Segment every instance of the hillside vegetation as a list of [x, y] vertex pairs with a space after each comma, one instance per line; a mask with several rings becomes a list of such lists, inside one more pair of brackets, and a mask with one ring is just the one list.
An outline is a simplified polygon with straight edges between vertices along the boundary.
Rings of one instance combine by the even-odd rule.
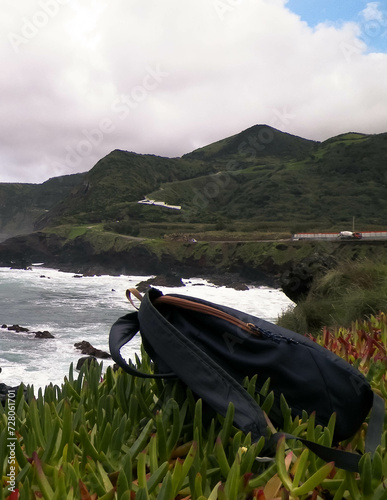
[[387, 262], [377, 258], [373, 260], [366, 258], [359, 258], [355, 261], [342, 259], [334, 267], [326, 270], [315, 277], [308, 293], [305, 297], [298, 301], [295, 308], [284, 313], [278, 321], [280, 325], [303, 334], [311, 333], [318, 333], [324, 327], [337, 328], [338, 326], [349, 327], [354, 320], [358, 319], [365, 320], [383, 311], [387, 311]]
[[0, 241], [16, 234], [25, 234], [33, 231], [37, 220], [54, 206], [76, 186], [81, 182], [84, 174], [75, 174], [50, 179], [42, 184], [0, 183]]
[[[130, 228], [134, 225], [142, 228], [164, 223], [164, 234], [187, 232], [187, 225], [197, 231], [229, 230], [234, 231], [243, 226], [246, 232], [259, 231], [281, 231], [294, 232], [306, 230], [341, 230], [349, 227], [354, 216], [361, 230], [383, 227], [387, 218], [387, 175], [385, 169], [387, 157], [387, 134], [370, 135], [353, 133], [343, 134], [320, 143], [291, 135], [264, 125], [257, 125], [240, 133], [177, 158], [173, 159], [116, 150], [100, 160], [90, 171], [82, 175], [53, 179], [41, 185], [0, 184], [0, 231], [11, 235], [29, 232], [32, 227], [39, 229], [66, 224], [112, 223], [123, 222]], [[180, 211], [137, 204], [144, 197], [183, 207]]]

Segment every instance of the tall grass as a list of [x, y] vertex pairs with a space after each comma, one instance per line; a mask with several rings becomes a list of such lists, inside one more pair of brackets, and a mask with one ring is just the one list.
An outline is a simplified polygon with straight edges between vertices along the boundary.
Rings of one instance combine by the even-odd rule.
[[387, 265], [382, 263], [365, 259], [360, 261], [347, 261], [339, 263], [335, 268], [330, 270], [324, 275], [315, 280], [307, 297], [298, 303], [295, 308], [287, 311], [279, 318], [278, 324], [300, 333], [317, 332], [324, 326], [333, 327], [340, 325], [346, 327], [350, 326], [352, 321], [364, 319], [376, 314], [380, 311], [387, 310]]

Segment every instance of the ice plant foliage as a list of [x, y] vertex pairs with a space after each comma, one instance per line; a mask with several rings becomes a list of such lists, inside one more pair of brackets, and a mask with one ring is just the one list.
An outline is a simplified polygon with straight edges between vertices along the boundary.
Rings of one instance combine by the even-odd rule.
[[321, 336], [316, 338], [311, 338], [358, 368], [368, 379], [371, 384], [383, 397], [387, 398], [387, 385], [386, 381], [387, 361], [387, 314], [381, 313], [377, 316], [371, 316], [368, 320], [354, 322], [350, 328], [340, 328], [333, 330], [324, 328]]
[[[367, 421], [353, 438], [341, 444], [344, 449], [361, 452], [360, 473], [350, 473], [336, 468], [334, 463], [325, 463], [296, 440], [279, 441], [275, 457], [269, 462], [258, 461], [265, 442], [251, 443], [251, 435], [245, 435], [233, 426], [234, 407], [230, 405], [225, 419], [211, 411], [177, 380], [166, 383], [157, 380], [135, 378], [119, 370], [114, 372], [110, 367], [101, 378], [102, 365], [93, 364], [88, 368], [85, 363], [76, 377], [72, 368], [61, 387], [49, 385], [35, 396], [33, 386], [20, 387], [15, 400], [0, 407], [0, 500], [34, 500], [39, 497], [48, 500], [184, 500], [366, 499], [387, 499], [387, 433], [383, 434], [382, 444], [372, 458], [363, 450]], [[355, 323], [351, 329], [324, 330], [320, 338], [315, 340], [360, 368], [381, 396], [387, 397], [386, 379], [387, 318], [382, 314], [362, 323]], [[326, 428], [316, 425], [314, 414], [292, 418], [287, 402], [281, 398], [284, 431], [331, 447], [335, 423], [334, 414]], [[270, 389], [270, 380], [266, 381], [258, 394], [255, 377], [245, 381], [245, 389], [260, 402], [264, 410], [269, 413], [274, 396]], [[10, 472], [8, 424], [9, 406], [11, 402], [15, 418], [14, 454], [11, 459], [15, 467], [15, 488], [10, 489]], [[152, 367], [144, 351], [141, 358], [136, 358], [136, 366], [143, 371], [151, 372]]]

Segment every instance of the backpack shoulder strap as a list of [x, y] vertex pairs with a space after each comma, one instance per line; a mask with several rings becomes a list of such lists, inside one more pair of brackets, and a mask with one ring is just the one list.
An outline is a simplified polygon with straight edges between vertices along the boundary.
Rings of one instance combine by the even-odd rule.
[[197, 345], [186, 337], [163, 316], [153, 304], [148, 292], [143, 298], [138, 315], [141, 326], [141, 333], [152, 345], [152, 347], [174, 372], [191, 390], [208, 403], [219, 413], [225, 415], [230, 401], [235, 406], [234, 422], [246, 434], [250, 432], [257, 440], [262, 435], [266, 436], [267, 430], [267, 424], [265, 416], [254, 400], [242, 386], [211, 357], [207, 354]]
[[[322, 459], [328, 462], [334, 461], [336, 467], [353, 472], [359, 472], [359, 462], [361, 458], [360, 454], [345, 451], [327, 447], [311, 441], [285, 433], [278, 432], [271, 438], [275, 444], [282, 435], [287, 439], [295, 439], [301, 442]], [[385, 403], [383, 399], [374, 392], [373, 394], [374, 398], [367, 430], [365, 444], [365, 453], [370, 452], [372, 457], [377, 448], [381, 443], [381, 438], [383, 430], [385, 411]]]
[[373, 404], [370, 415], [367, 431], [365, 443], [365, 452], [371, 452], [372, 455], [381, 443], [381, 438], [383, 431], [384, 427], [385, 409], [385, 400], [373, 391]]
[[121, 347], [130, 342], [140, 329], [137, 311], [126, 315], [118, 319], [111, 328], [109, 336], [109, 347], [110, 353], [113, 359], [123, 370], [132, 375], [144, 378], [176, 378], [175, 374], [171, 372], [163, 374], [150, 374], [144, 373], [130, 366], [122, 357], [120, 351]]

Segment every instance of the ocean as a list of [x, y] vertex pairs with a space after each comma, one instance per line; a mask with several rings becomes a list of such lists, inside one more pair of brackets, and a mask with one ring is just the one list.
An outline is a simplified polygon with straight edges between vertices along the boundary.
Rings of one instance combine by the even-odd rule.
[[[150, 277], [138, 276], [112, 276], [106, 275], [90, 277], [81, 276], [35, 265], [29, 270], [17, 270], [6, 268], [0, 268], [0, 326], [18, 325], [27, 328], [32, 332], [47, 330], [53, 335], [54, 339], [37, 339], [33, 333], [11, 331], [4, 327], [0, 328], [0, 382], [14, 387], [20, 383], [33, 384], [36, 390], [50, 383], [60, 385], [68, 374], [71, 363], [77, 364], [78, 359], [83, 356], [73, 345], [85, 339], [98, 349], [108, 351], [108, 339], [111, 326], [119, 317], [134, 310], [126, 298], [125, 291]], [[183, 279], [185, 287], [157, 287], [164, 293], [176, 293], [193, 296], [238, 309], [274, 323], [279, 315], [294, 304], [279, 290], [267, 287], [253, 287], [246, 291], [240, 291], [230, 288], [216, 286], [201, 278]], [[125, 346], [121, 351], [125, 359], [132, 358], [140, 349], [141, 339], [138, 333], [129, 346]], [[103, 360], [104, 369], [115, 362], [111, 360]]]

